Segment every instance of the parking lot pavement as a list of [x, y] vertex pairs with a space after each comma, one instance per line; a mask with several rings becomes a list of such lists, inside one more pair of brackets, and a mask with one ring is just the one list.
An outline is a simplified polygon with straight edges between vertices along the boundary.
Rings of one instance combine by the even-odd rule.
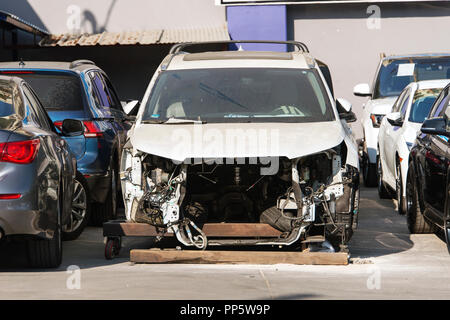
[[[285, 265], [262, 266], [258, 265], [151, 265], [131, 264], [128, 260], [129, 248], [148, 248], [152, 243], [147, 239], [126, 239], [120, 257], [108, 262], [103, 256], [104, 246], [101, 228], [88, 228], [78, 240], [64, 243], [64, 263], [58, 270], [34, 270], [23, 268], [26, 263], [23, 246], [19, 244], [1, 245], [0, 250], [0, 299], [274, 299], [450, 299], [450, 258], [444, 242], [435, 235], [409, 235], [404, 218], [395, 212], [393, 202], [389, 200], [379, 200], [376, 189], [363, 189], [361, 193], [361, 209], [359, 227], [350, 244], [352, 264], [345, 266], [307, 266]], [[66, 271], [70, 266], [76, 266], [80, 271]]]

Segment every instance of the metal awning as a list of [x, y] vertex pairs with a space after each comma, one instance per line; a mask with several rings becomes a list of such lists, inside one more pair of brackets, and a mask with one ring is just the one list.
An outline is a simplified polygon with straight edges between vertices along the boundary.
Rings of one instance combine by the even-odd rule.
[[50, 33], [45, 30], [34, 25], [10, 13], [0, 10], [0, 21], [3, 25], [10, 29], [15, 29], [15, 28], [43, 37], [50, 36]]
[[66, 46], [103, 46], [126, 45], [141, 45], [164, 44], [170, 44], [186, 42], [221, 41], [230, 39], [229, 33], [226, 25], [219, 26], [194, 28], [174, 29], [161, 29], [142, 31], [106, 32], [95, 34], [72, 35], [68, 34], [56, 35], [50, 35], [44, 38], [40, 41], [39, 45], [43, 47]]

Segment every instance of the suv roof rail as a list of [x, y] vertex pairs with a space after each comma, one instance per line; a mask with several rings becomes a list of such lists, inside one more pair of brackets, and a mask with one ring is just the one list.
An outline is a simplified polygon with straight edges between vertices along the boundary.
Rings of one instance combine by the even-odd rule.
[[233, 44], [241, 43], [274, 44], [283, 44], [292, 45], [298, 48], [301, 52], [309, 53], [309, 49], [304, 43], [296, 41], [282, 41], [260, 40], [227, 40], [225, 41], [219, 41], [197, 42], [189, 42], [177, 44], [173, 45], [170, 50], [169, 54], [176, 54], [183, 50], [186, 47], [211, 44]]
[[92, 65], [96, 65], [93, 61], [84, 59], [80, 60], [76, 60], [72, 62], [71, 61], [70, 68], [74, 68], [81, 65], [87, 64]]

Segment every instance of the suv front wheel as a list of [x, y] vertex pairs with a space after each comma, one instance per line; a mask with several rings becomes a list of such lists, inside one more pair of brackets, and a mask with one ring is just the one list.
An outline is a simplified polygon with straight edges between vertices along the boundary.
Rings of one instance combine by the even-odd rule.
[[406, 211], [407, 225], [410, 232], [412, 234], [433, 233], [435, 229], [433, 225], [429, 224], [425, 219], [421, 211], [420, 203], [418, 197], [418, 193], [415, 175], [414, 171], [414, 167], [411, 162], [408, 169], [406, 189]]
[[76, 177], [74, 181], [74, 191], [72, 199], [72, 203], [71, 214], [70, 220], [67, 225], [63, 226], [62, 234], [63, 236], [63, 240], [74, 240], [78, 238], [85, 228], [90, 218], [91, 211], [90, 210], [90, 200], [87, 183], [83, 175], [79, 172], [77, 172]]

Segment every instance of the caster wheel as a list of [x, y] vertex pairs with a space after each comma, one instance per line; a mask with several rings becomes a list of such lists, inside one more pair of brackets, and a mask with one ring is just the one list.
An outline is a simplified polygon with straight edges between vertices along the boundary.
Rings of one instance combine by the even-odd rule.
[[121, 242], [119, 238], [113, 238], [115, 239], [109, 238], [105, 246], [105, 258], [108, 260], [110, 260], [114, 258], [119, 255], [120, 252]]

